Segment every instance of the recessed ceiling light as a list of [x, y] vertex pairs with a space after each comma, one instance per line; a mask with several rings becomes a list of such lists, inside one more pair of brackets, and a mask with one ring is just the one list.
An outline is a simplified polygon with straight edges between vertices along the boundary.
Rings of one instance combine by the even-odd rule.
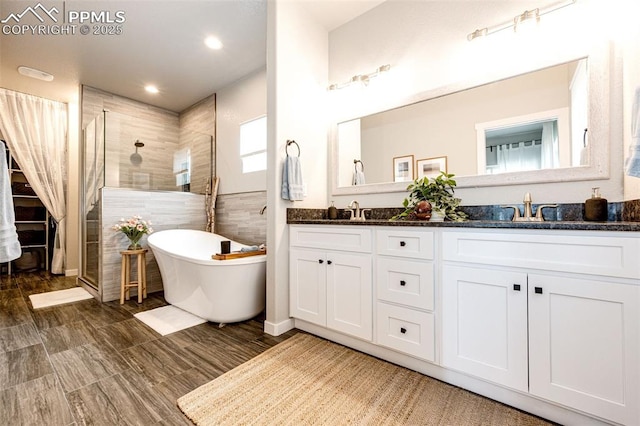
[[222, 42], [216, 37], [214, 36], [207, 36], [209, 37], [205, 38], [205, 43], [210, 49], [217, 50], [221, 49], [223, 46]]
[[43, 71], [28, 67], [24, 66], [18, 66], [18, 72], [22, 75], [41, 80], [49, 82], [53, 80], [54, 76], [50, 74]]
[[152, 85], [147, 85], [146, 87], [145, 85], [145, 90], [149, 93], [155, 94], [159, 93], [159, 89], [156, 86]]

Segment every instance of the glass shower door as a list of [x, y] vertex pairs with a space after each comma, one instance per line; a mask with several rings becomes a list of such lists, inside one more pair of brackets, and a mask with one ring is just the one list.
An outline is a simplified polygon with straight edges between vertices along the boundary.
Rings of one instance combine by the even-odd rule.
[[104, 157], [106, 112], [103, 112], [88, 124], [84, 131], [83, 156], [83, 218], [81, 230], [82, 248], [82, 258], [81, 279], [94, 287], [98, 289], [99, 279], [100, 251], [100, 198], [99, 191], [104, 185]]

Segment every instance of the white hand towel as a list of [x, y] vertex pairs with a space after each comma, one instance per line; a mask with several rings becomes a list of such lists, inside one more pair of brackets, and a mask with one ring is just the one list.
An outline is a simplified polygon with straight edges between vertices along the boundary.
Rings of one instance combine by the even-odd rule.
[[366, 183], [365, 180], [365, 176], [363, 172], [359, 171], [355, 171], [354, 173], [353, 180], [353, 185], [363, 185]]
[[0, 161], [0, 263], [8, 262], [16, 259], [21, 256], [21, 249], [16, 230], [14, 210], [8, 167], [6, 160], [6, 154], [4, 142], [0, 141], [0, 150], [2, 154]]
[[300, 162], [298, 157], [287, 156], [284, 162], [283, 168], [282, 185], [282, 198], [294, 201], [299, 201], [304, 199], [305, 191]]
[[634, 101], [632, 106], [631, 127], [631, 144], [629, 147], [629, 151], [627, 159], [625, 161], [625, 174], [629, 176], [640, 177], [640, 88], [637, 88], [635, 94]]
[[365, 176], [363, 170], [359, 169], [357, 162], [354, 166], [354, 172], [353, 176], [352, 185], [362, 185], [366, 183], [365, 180]]

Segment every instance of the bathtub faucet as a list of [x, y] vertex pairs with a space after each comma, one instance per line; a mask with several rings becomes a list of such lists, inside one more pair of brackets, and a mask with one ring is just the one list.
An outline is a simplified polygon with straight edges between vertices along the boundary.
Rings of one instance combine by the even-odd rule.
[[267, 205], [266, 204], [260, 209], [260, 213], [262, 216], [267, 208]]

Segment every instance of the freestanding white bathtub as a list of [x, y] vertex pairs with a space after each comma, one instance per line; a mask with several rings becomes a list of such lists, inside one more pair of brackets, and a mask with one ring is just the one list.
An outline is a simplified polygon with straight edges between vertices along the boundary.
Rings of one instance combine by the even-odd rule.
[[[212, 255], [221, 251], [220, 242], [228, 239], [220, 235], [196, 230], [166, 230], [156, 232], [148, 236], [147, 241], [152, 250], [159, 267], [163, 282], [165, 299], [172, 305], [212, 322], [225, 323], [238, 322], [252, 318], [261, 312], [265, 306], [266, 268], [266, 255], [259, 255], [230, 260], [212, 260]], [[239, 243], [231, 241], [231, 251], [237, 251], [246, 246]]]

